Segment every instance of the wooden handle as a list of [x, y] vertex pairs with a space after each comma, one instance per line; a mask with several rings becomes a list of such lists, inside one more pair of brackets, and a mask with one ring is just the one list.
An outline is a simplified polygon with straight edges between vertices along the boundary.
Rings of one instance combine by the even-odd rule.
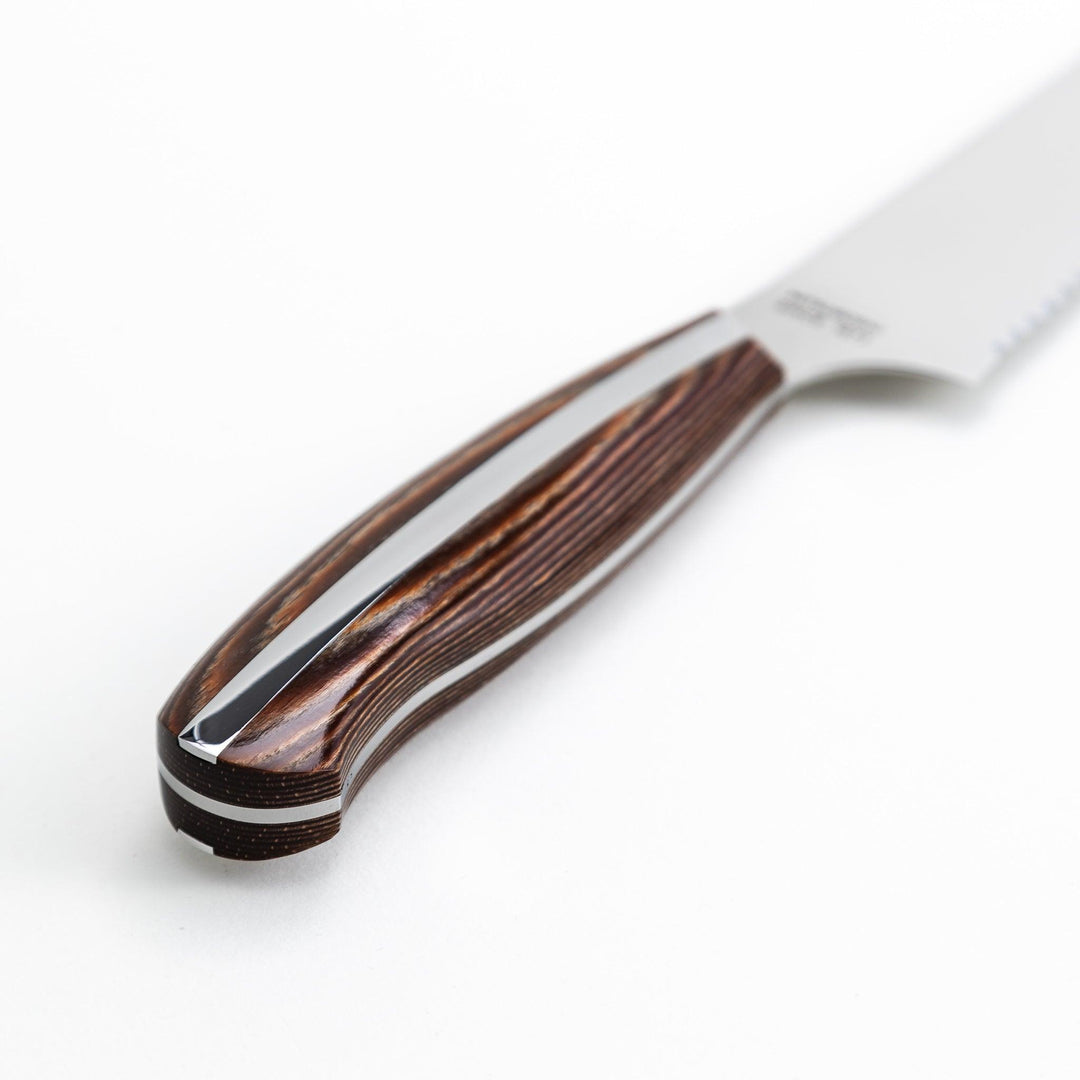
[[415, 732], [502, 669], [573, 611], [664, 524], [717, 467], [725, 453], [779, 401], [782, 369], [725, 316], [711, 314], [626, 353], [532, 404], [440, 462], [355, 520], [281, 580], [214, 644], [173, 693], [159, 717], [159, 759], [166, 811], [175, 828], [219, 855], [253, 860], [292, 853], [327, 839], [337, 831], [343, 811], [367, 777]]

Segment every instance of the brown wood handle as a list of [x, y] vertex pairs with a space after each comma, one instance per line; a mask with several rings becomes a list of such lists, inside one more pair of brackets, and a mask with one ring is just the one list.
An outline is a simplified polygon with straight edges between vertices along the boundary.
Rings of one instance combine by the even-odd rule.
[[[174, 691], [159, 717], [159, 752], [166, 811], [174, 826], [215, 853], [236, 858], [267, 858], [300, 850], [333, 836], [347, 804], [367, 777], [411, 735], [507, 665], [578, 606], [651, 536], [719, 462], [727, 443], [757, 422], [779, 399], [782, 370], [758, 345], [740, 338], [724, 316], [709, 315], [615, 359], [529, 406], [454, 453], [353, 521], [277, 584], [216, 642]], [[405, 566], [314, 639], [298, 630], [315, 603], [390, 555], [400, 538]], [[466, 523], [422, 548], [409, 548], [422, 512], [435, 521], [466, 512]], [[236, 688], [282, 643], [290, 626], [300, 645], [246, 690]], [[473, 514], [464, 496], [478, 498], [481, 465], [494, 477], [505, 461], [528, 471], [490, 481], [492, 497]]]

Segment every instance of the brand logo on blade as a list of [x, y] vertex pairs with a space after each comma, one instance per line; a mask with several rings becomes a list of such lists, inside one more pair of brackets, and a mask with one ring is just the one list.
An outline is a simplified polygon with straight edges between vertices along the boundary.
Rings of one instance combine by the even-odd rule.
[[829, 303], [815, 296], [796, 290], [789, 290], [778, 299], [776, 306], [781, 313], [811, 325], [830, 331], [843, 339], [860, 343], [870, 343], [884, 328], [875, 321]]

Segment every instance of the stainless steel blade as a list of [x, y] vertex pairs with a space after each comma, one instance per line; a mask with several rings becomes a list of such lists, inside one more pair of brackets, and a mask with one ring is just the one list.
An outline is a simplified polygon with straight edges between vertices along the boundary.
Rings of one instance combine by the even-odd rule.
[[970, 384], [981, 379], [997, 362], [1080, 291], [1080, 70], [1079, 66], [958, 155], [768, 289], [734, 309], [739, 320], [785, 364], [795, 384], [856, 370], [898, 369], [935, 374]]

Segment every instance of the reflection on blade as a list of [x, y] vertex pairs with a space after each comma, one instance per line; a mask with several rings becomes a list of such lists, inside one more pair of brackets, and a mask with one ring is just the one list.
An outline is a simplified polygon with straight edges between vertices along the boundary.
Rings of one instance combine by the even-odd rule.
[[735, 310], [747, 327], [786, 364], [797, 383], [851, 370], [893, 367], [941, 375], [963, 382], [977, 382], [1001, 358], [1080, 293], [1080, 70], [1079, 66], [975, 143], [772, 287]]

